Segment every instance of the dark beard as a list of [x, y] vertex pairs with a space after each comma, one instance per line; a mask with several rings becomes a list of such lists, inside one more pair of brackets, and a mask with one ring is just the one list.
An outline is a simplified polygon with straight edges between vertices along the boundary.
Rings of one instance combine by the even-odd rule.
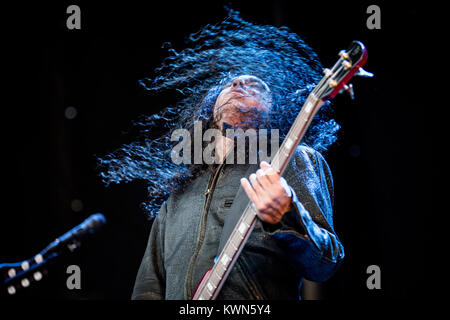
[[[259, 110], [253, 107], [239, 106], [234, 105], [225, 112], [227, 112], [232, 115], [233, 118], [238, 119], [243, 119], [232, 125], [223, 120], [222, 134], [225, 135], [225, 129], [237, 129], [239, 128], [244, 130], [253, 129], [257, 130], [264, 128], [269, 129], [269, 115], [268, 111], [264, 110]], [[222, 118], [225, 111], [221, 111], [216, 117], [215, 122], [216, 127]]]

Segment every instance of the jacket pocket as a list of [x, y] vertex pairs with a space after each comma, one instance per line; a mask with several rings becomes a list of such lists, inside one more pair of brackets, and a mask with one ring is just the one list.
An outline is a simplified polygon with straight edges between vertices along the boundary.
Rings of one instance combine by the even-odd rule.
[[234, 199], [234, 197], [225, 197], [220, 200], [220, 202], [219, 207], [215, 210], [212, 212], [216, 219], [222, 227], [223, 227], [227, 214], [233, 203]]

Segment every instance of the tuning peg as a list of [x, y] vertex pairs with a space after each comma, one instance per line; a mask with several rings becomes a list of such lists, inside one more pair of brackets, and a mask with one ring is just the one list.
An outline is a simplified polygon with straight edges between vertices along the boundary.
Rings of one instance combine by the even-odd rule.
[[33, 278], [37, 281], [40, 281], [43, 277], [42, 273], [39, 271], [38, 271], [33, 274]]
[[23, 271], [25, 271], [29, 269], [30, 267], [29, 263], [28, 261], [24, 261], [21, 263], [21, 267]]
[[354, 94], [353, 85], [351, 84], [347, 84], [349, 85], [344, 85], [343, 90], [344, 91], [348, 92], [350, 96], [351, 100], [354, 100]]
[[25, 278], [21, 280], [21, 283], [22, 287], [26, 288], [27, 287], [30, 285], [30, 281], [26, 278]]
[[339, 52], [339, 56], [340, 56], [342, 60], [345, 60], [349, 58], [349, 54], [344, 50], [342, 50]]
[[16, 289], [15, 287], [11, 285], [11, 287], [10, 285], [7, 289], [9, 295], [14, 295], [16, 293]]
[[374, 75], [375, 74], [366, 71], [362, 68], [359, 68], [357, 72], [356, 71], [355, 76], [368, 77], [373, 77]]
[[10, 268], [8, 271], [8, 274], [9, 278], [13, 278], [16, 274], [16, 270], [14, 268]]

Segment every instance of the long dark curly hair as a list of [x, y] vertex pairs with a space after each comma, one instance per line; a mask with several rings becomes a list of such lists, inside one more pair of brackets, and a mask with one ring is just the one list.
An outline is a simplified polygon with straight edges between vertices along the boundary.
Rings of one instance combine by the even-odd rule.
[[[226, 8], [228, 15], [223, 21], [215, 25], [207, 25], [197, 32], [188, 36], [185, 49], [177, 53], [168, 42], [164, 46], [169, 47], [169, 55], [155, 71], [153, 77], [140, 80], [140, 84], [150, 93], [177, 92], [181, 97], [176, 105], [168, 106], [158, 113], [144, 116], [133, 124], [142, 132], [148, 133], [147, 137], [122, 146], [115, 151], [98, 159], [100, 174], [105, 184], [142, 180], [147, 183], [149, 196], [142, 208], [153, 218], [158, 212], [160, 206], [172, 192], [181, 192], [186, 185], [211, 167], [204, 164], [188, 164], [176, 165], [171, 161], [170, 152], [174, 145], [171, 139], [171, 132], [181, 127], [192, 131], [195, 121], [202, 121], [204, 129], [214, 127], [213, 107], [218, 96], [225, 84], [235, 77], [241, 75], [253, 75], [263, 80], [270, 87], [272, 95], [272, 107], [269, 115], [271, 127], [279, 129], [280, 139], [285, 136], [309, 94], [321, 77], [322, 66], [315, 52], [296, 34], [287, 27], [278, 28], [270, 25], [258, 25], [243, 20], [238, 12], [230, 8]], [[319, 151], [323, 152], [337, 140], [336, 136], [339, 126], [331, 117], [331, 109], [323, 106], [314, 119], [302, 142]], [[161, 134], [154, 138], [151, 133], [154, 128]]]

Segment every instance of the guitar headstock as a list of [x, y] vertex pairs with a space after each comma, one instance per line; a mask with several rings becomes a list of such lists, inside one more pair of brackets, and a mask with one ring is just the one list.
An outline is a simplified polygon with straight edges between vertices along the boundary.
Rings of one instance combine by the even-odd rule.
[[13, 263], [0, 263], [0, 296], [5, 287], [9, 295], [13, 295], [20, 289], [29, 287], [32, 282], [40, 281], [47, 272], [46, 266], [62, 254], [70, 253], [78, 249], [81, 245], [81, 241], [87, 234], [92, 234], [106, 223], [105, 217], [100, 213], [96, 213], [89, 217], [80, 224], [54, 240], [43, 250], [32, 258], [21, 262]]
[[359, 75], [370, 77], [374, 75], [365, 71], [361, 67], [366, 63], [368, 55], [366, 48], [360, 41], [353, 41], [347, 50], [341, 50], [339, 53], [340, 58], [331, 69], [324, 69], [324, 76], [317, 86], [314, 92], [315, 96], [323, 100], [323, 101], [332, 99], [343, 90], [352, 90], [351, 86], [347, 86], [346, 83], [358, 72]]
[[40, 281], [48, 272], [46, 266], [48, 259], [41, 254], [38, 254], [31, 259], [25, 260], [21, 262], [15, 263], [0, 264], [0, 290], [1, 288], [0, 296], [4, 295], [6, 292], [10, 295], [14, 295], [17, 291], [31, 286], [32, 283]]

